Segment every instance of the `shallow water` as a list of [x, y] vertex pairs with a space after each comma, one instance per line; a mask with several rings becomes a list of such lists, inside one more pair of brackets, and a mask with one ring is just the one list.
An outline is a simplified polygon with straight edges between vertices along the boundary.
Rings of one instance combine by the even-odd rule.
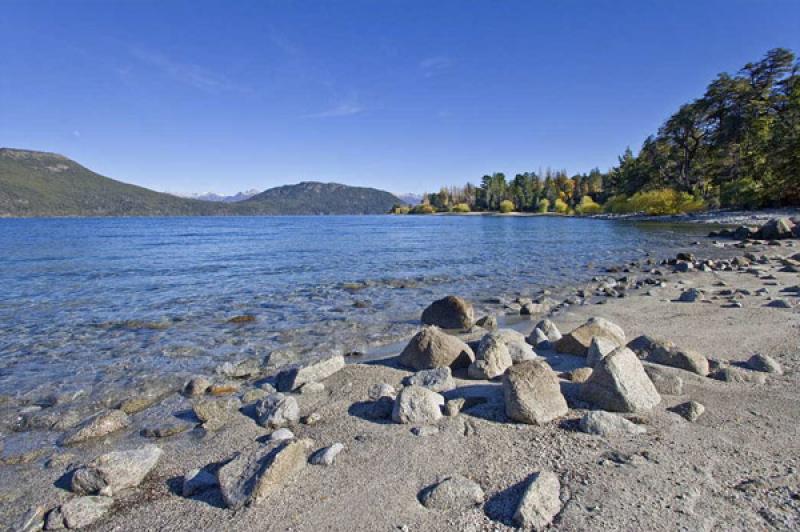
[[[687, 235], [705, 235], [707, 228], [556, 217], [436, 217], [344, 216], [332, 217], [134, 218], [102, 219], [0, 219], [0, 394], [27, 395], [56, 388], [66, 390], [130, 384], [145, 376], [188, 373], [206, 369], [225, 360], [267, 354], [275, 349], [288, 350], [300, 359], [331, 351], [365, 350], [412, 334], [422, 308], [434, 299], [453, 292], [477, 301], [486, 296], [531, 294], [543, 288], [563, 286], [587, 279], [605, 266], [640, 258], [646, 250], [661, 256], [687, 242]], [[236, 315], [254, 315], [254, 323], [235, 325], [227, 321]]]

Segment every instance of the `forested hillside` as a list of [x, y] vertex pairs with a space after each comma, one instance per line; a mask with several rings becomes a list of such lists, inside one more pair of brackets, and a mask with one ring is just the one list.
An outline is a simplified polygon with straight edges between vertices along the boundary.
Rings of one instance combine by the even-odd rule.
[[644, 212], [663, 214], [721, 207], [749, 208], [800, 205], [800, 62], [790, 50], [776, 49], [768, 52], [761, 61], [746, 64], [737, 74], [722, 73], [711, 82], [701, 97], [684, 105], [668, 118], [657, 132], [645, 139], [637, 154], [628, 148], [620, 157], [618, 164], [606, 173], [596, 169], [588, 173], [570, 176], [563, 171], [551, 170], [521, 173], [509, 181], [502, 172], [484, 176], [479, 184], [443, 189], [426, 197], [425, 205], [416, 207], [415, 212], [442, 210], [502, 210], [594, 213], [603, 210], [611, 212]]

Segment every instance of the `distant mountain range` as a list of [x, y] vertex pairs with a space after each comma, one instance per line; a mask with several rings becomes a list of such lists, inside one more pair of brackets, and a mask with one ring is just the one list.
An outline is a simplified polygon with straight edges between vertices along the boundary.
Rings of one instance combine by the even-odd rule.
[[334, 214], [383, 214], [402, 201], [388, 192], [370, 188], [354, 187], [332, 183], [305, 182], [270, 189], [241, 200], [205, 200], [175, 196], [124, 183], [98, 174], [63, 156], [51, 153], [5, 148], [0, 148], [0, 216], [26, 217], [43, 216], [152, 216]]
[[195, 199], [204, 201], [208, 201], [228, 203], [236, 203], [250, 198], [261, 192], [260, 190], [253, 189], [230, 195], [222, 195], [210, 192], [189, 194], [175, 194], [181, 197]]
[[422, 203], [423, 198], [423, 194], [407, 193], [405, 194], [400, 194], [396, 196], [405, 204], [410, 205], [417, 205]]

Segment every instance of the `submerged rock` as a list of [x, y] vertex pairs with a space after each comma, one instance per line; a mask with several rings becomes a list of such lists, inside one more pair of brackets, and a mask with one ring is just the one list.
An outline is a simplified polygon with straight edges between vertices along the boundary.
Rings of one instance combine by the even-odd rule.
[[461, 475], [452, 475], [425, 489], [419, 495], [420, 502], [427, 508], [437, 510], [458, 510], [469, 509], [483, 504], [485, 497], [484, 493], [479, 484]]
[[218, 399], [212, 398], [205, 398], [197, 401], [191, 406], [195, 415], [201, 422], [206, 430], [217, 430], [226, 424], [241, 405], [240, 401], [236, 398], [232, 397]]
[[300, 471], [307, 464], [307, 455], [313, 444], [312, 440], [305, 439], [289, 442], [271, 442], [266, 445], [258, 445], [238, 453], [227, 463], [218, 470], [217, 477], [223, 499], [227, 507], [235, 510], [251, 504], [256, 504]]
[[402, 365], [417, 370], [432, 369], [438, 367], [449, 366], [453, 368], [467, 367], [476, 357], [469, 346], [457, 337], [445, 333], [435, 326], [428, 326], [414, 336], [400, 355], [399, 360]]
[[191, 397], [204, 395], [212, 384], [211, 381], [204, 377], [194, 377], [185, 384], [183, 390], [183, 394], [186, 396]]
[[472, 305], [465, 300], [457, 296], [448, 296], [444, 298], [436, 301], [424, 310], [422, 315], [421, 320], [424, 325], [434, 325], [446, 329], [470, 329], [474, 324], [474, 311]]
[[442, 417], [441, 408], [444, 404], [444, 398], [439, 394], [425, 388], [418, 386], [409, 386], [402, 389], [395, 401], [392, 413], [392, 420], [398, 423], [411, 424], [429, 424], [437, 422]]
[[578, 356], [587, 356], [589, 348], [594, 337], [602, 338], [614, 343], [618, 346], [625, 345], [625, 335], [623, 330], [615, 324], [603, 318], [597, 317], [593, 317], [583, 324], [567, 334], [560, 340], [556, 342], [555, 347], [558, 352], [570, 354]]
[[560, 482], [555, 472], [543, 471], [534, 475], [518, 505], [513, 517], [514, 524], [525, 529], [539, 531], [547, 527], [561, 510], [560, 491]]
[[137, 486], [143, 481], [146, 476], [157, 464], [162, 454], [162, 450], [154, 445], [146, 445], [134, 450], [113, 452], [102, 455], [86, 465], [77, 469], [73, 474], [71, 480], [71, 490], [81, 495], [91, 495], [98, 494], [106, 496], [112, 496], [121, 490]]
[[95, 415], [85, 420], [63, 436], [60, 441], [60, 445], [74, 445], [88, 440], [102, 437], [119, 430], [126, 428], [130, 425], [130, 420], [127, 414], [120, 410], [108, 410]]
[[604, 410], [619, 412], [643, 412], [648, 411], [658, 404], [661, 399], [655, 387], [647, 375], [641, 363], [634, 353], [626, 347], [620, 347], [611, 353], [595, 366], [592, 375], [586, 383], [582, 386], [581, 395], [584, 400]]
[[506, 372], [503, 382], [505, 409], [506, 415], [514, 421], [532, 424], [543, 424], [566, 414], [568, 410], [567, 402], [561, 392], [557, 374], [543, 361], [537, 360], [524, 362], [513, 366]]

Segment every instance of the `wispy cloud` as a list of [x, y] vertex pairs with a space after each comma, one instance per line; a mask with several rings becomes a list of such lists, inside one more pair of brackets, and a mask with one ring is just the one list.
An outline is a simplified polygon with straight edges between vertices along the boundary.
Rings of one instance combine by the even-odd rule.
[[133, 48], [131, 52], [132, 56], [142, 63], [154, 68], [176, 81], [193, 87], [197, 89], [213, 93], [232, 91], [243, 91], [244, 88], [232, 82], [223, 76], [212, 72], [196, 64], [176, 61], [160, 52], [138, 48]]
[[366, 110], [362, 106], [354, 102], [343, 102], [321, 112], [306, 115], [307, 118], [330, 118], [350, 116], [358, 114]]
[[452, 61], [449, 57], [442, 55], [425, 58], [419, 63], [419, 67], [425, 77], [433, 77], [447, 70], [452, 65]]

